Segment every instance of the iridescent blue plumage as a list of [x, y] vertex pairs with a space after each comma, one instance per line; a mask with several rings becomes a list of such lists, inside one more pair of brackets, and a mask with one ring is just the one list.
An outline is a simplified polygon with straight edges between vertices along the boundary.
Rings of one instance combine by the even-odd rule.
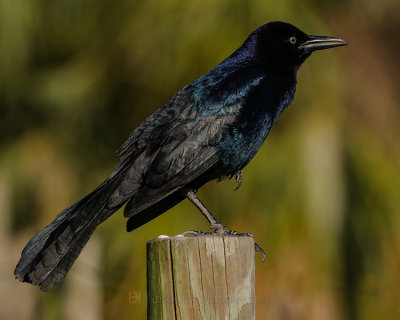
[[120, 149], [121, 162], [108, 178], [90, 194], [65, 210], [47, 227], [36, 235], [26, 246], [14, 273], [18, 279], [38, 286], [45, 291], [49, 290], [62, 280], [78, 256], [97, 226], [125, 204], [124, 215], [129, 218], [126, 228], [131, 231], [156, 217], [186, 198], [193, 202], [207, 218], [213, 231], [221, 234], [230, 233], [211, 214], [195, 195], [195, 190], [211, 180], [237, 175], [240, 186], [240, 171], [255, 155], [263, 143], [275, 121], [292, 100], [295, 92], [297, 70], [312, 51], [347, 44], [343, 39], [309, 36], [292, 25], [281, 22], [274, 22], [263, 25], [252, 33], [241, 47], [205, 75], [182, 89], [137, 127]]

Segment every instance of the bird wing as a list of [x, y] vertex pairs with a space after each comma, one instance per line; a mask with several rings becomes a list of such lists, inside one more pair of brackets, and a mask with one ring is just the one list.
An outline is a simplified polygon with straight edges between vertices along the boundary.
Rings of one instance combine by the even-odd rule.
[[[214, 165], [219, 159], [216, 146], [220, 141], [224, 132], [223, 128], [234, 122], [242, 104], [240, 99], [232, 104], [204, 115], [199, 113], [197, 104], [192, 104], [183, 109], [181, 113], [166, 129], [163, 124], [162, 134], [157, 145], [149, 145], [143, 153], [149, 161], [143, 163], [145, 168], [141, 170], [140, 188], [133, 194], [130, 200], [129, 211], [125, 210], [125, 215], [129, 217], [157, 202], [195, 179]], [[154, 129], [154, 135], [158, 136], [159, 128]]]
[[[260, 81], [246, 82], [246, 86], [238, 87], [233, 91], [224, 83], [228, 79], [225, 77], [222, 82], [209, 84], [194, 83], [184, 88], [174, 96], [162, 107], [145, 120], [131, 135], [128, 140], [120, 149], [121, 163], [115, 172], [125, 171], [125, 176], [117, 193], [111, 197], [110, 205], [115, 206], [119, 199], [130, 196], [129, 209], [125, 208], [125, 216], [130, 217], [143, 210], [188, 184], [216, 164], [219, 158], [217, 145], [221, 140], [225, 131], [224, 129], [235, 122], [245, 101], [245, 96]], [[243, 82], [243, 76], [234, 75]]]

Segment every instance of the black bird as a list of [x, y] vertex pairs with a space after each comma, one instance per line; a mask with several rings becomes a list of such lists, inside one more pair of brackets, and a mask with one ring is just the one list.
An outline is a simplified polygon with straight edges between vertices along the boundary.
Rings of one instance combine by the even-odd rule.
[[347, 41], [337, 38], [308, 35], [292, 25], [281, 22], [270, 22], [253, 31], [241, 47], [206, 74], [182, 89], [138, 126], [119, 150], [120, 162], [110, 176], [91, 193], [59, 214], [54, 221], [28, 242], [15, 269], [15, 276], [21, 281], [37, 285], [44, 291], [48, 291], [63, 279], [98, 225], [104, 221], [125, 204], [124, 215], [128, 218], [126, 230], [131, 231], [146, 223], [187, 198], [207, 217], [214, 234], [234, 234], [216, 220], [196, 196], [196, 190], [210, 180], [235, 177], [239, 188], [241, 180], [241, 171], [255, 155], [263, 143], [277, 118], [293, 99], [295, 93], [297, 72], [300, 66], [313, 51], [346, 45]]

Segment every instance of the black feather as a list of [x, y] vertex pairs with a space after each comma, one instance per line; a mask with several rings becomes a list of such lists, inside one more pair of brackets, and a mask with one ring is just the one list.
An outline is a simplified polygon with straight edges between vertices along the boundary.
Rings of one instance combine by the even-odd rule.
[[[183, 200], [187, 191], [197, 189], [210, 180], [231, 177], [241, 170], [255, 155], [263, 143], [275, 121], [292, 100], [295, 94], [297, 69], [314, 50], [347, 44], [343, 39], [309, 36], [292, 25], [280, 22], [273, 22], [260, 27], [252, 33], [241, 47], [205, 75], [182, 89], [138, 126], [119, 150], [120, 163], [108, 179], [90, 194], [59, 214], [53, 222], [39, 233], [27, 244], [15, 269], [15, 275], [19, 280], [38, 285], [43, 290], [48, 291], [63, 279], [98, 225], [126, 203], [124, 214], [128, 217], [127, 230], [131, 231], [161, 214]], [[296, 42], [288, 41], [295, 36]]]

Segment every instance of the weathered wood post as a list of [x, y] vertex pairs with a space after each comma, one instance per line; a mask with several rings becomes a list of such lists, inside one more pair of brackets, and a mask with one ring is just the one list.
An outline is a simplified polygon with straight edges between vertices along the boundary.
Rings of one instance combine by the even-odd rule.
[[255, 319], [255, 284], [254, 239], [250, 236], [246, 237], [232, 236], [210, 236], [188, 237], [179, 236], [173, 237], [160, 236], [159, 238], [149, 240], [147, 244], [147, 273], [148, 307], [148, 319], [154, 320], [165, 319], [202, 319]]

